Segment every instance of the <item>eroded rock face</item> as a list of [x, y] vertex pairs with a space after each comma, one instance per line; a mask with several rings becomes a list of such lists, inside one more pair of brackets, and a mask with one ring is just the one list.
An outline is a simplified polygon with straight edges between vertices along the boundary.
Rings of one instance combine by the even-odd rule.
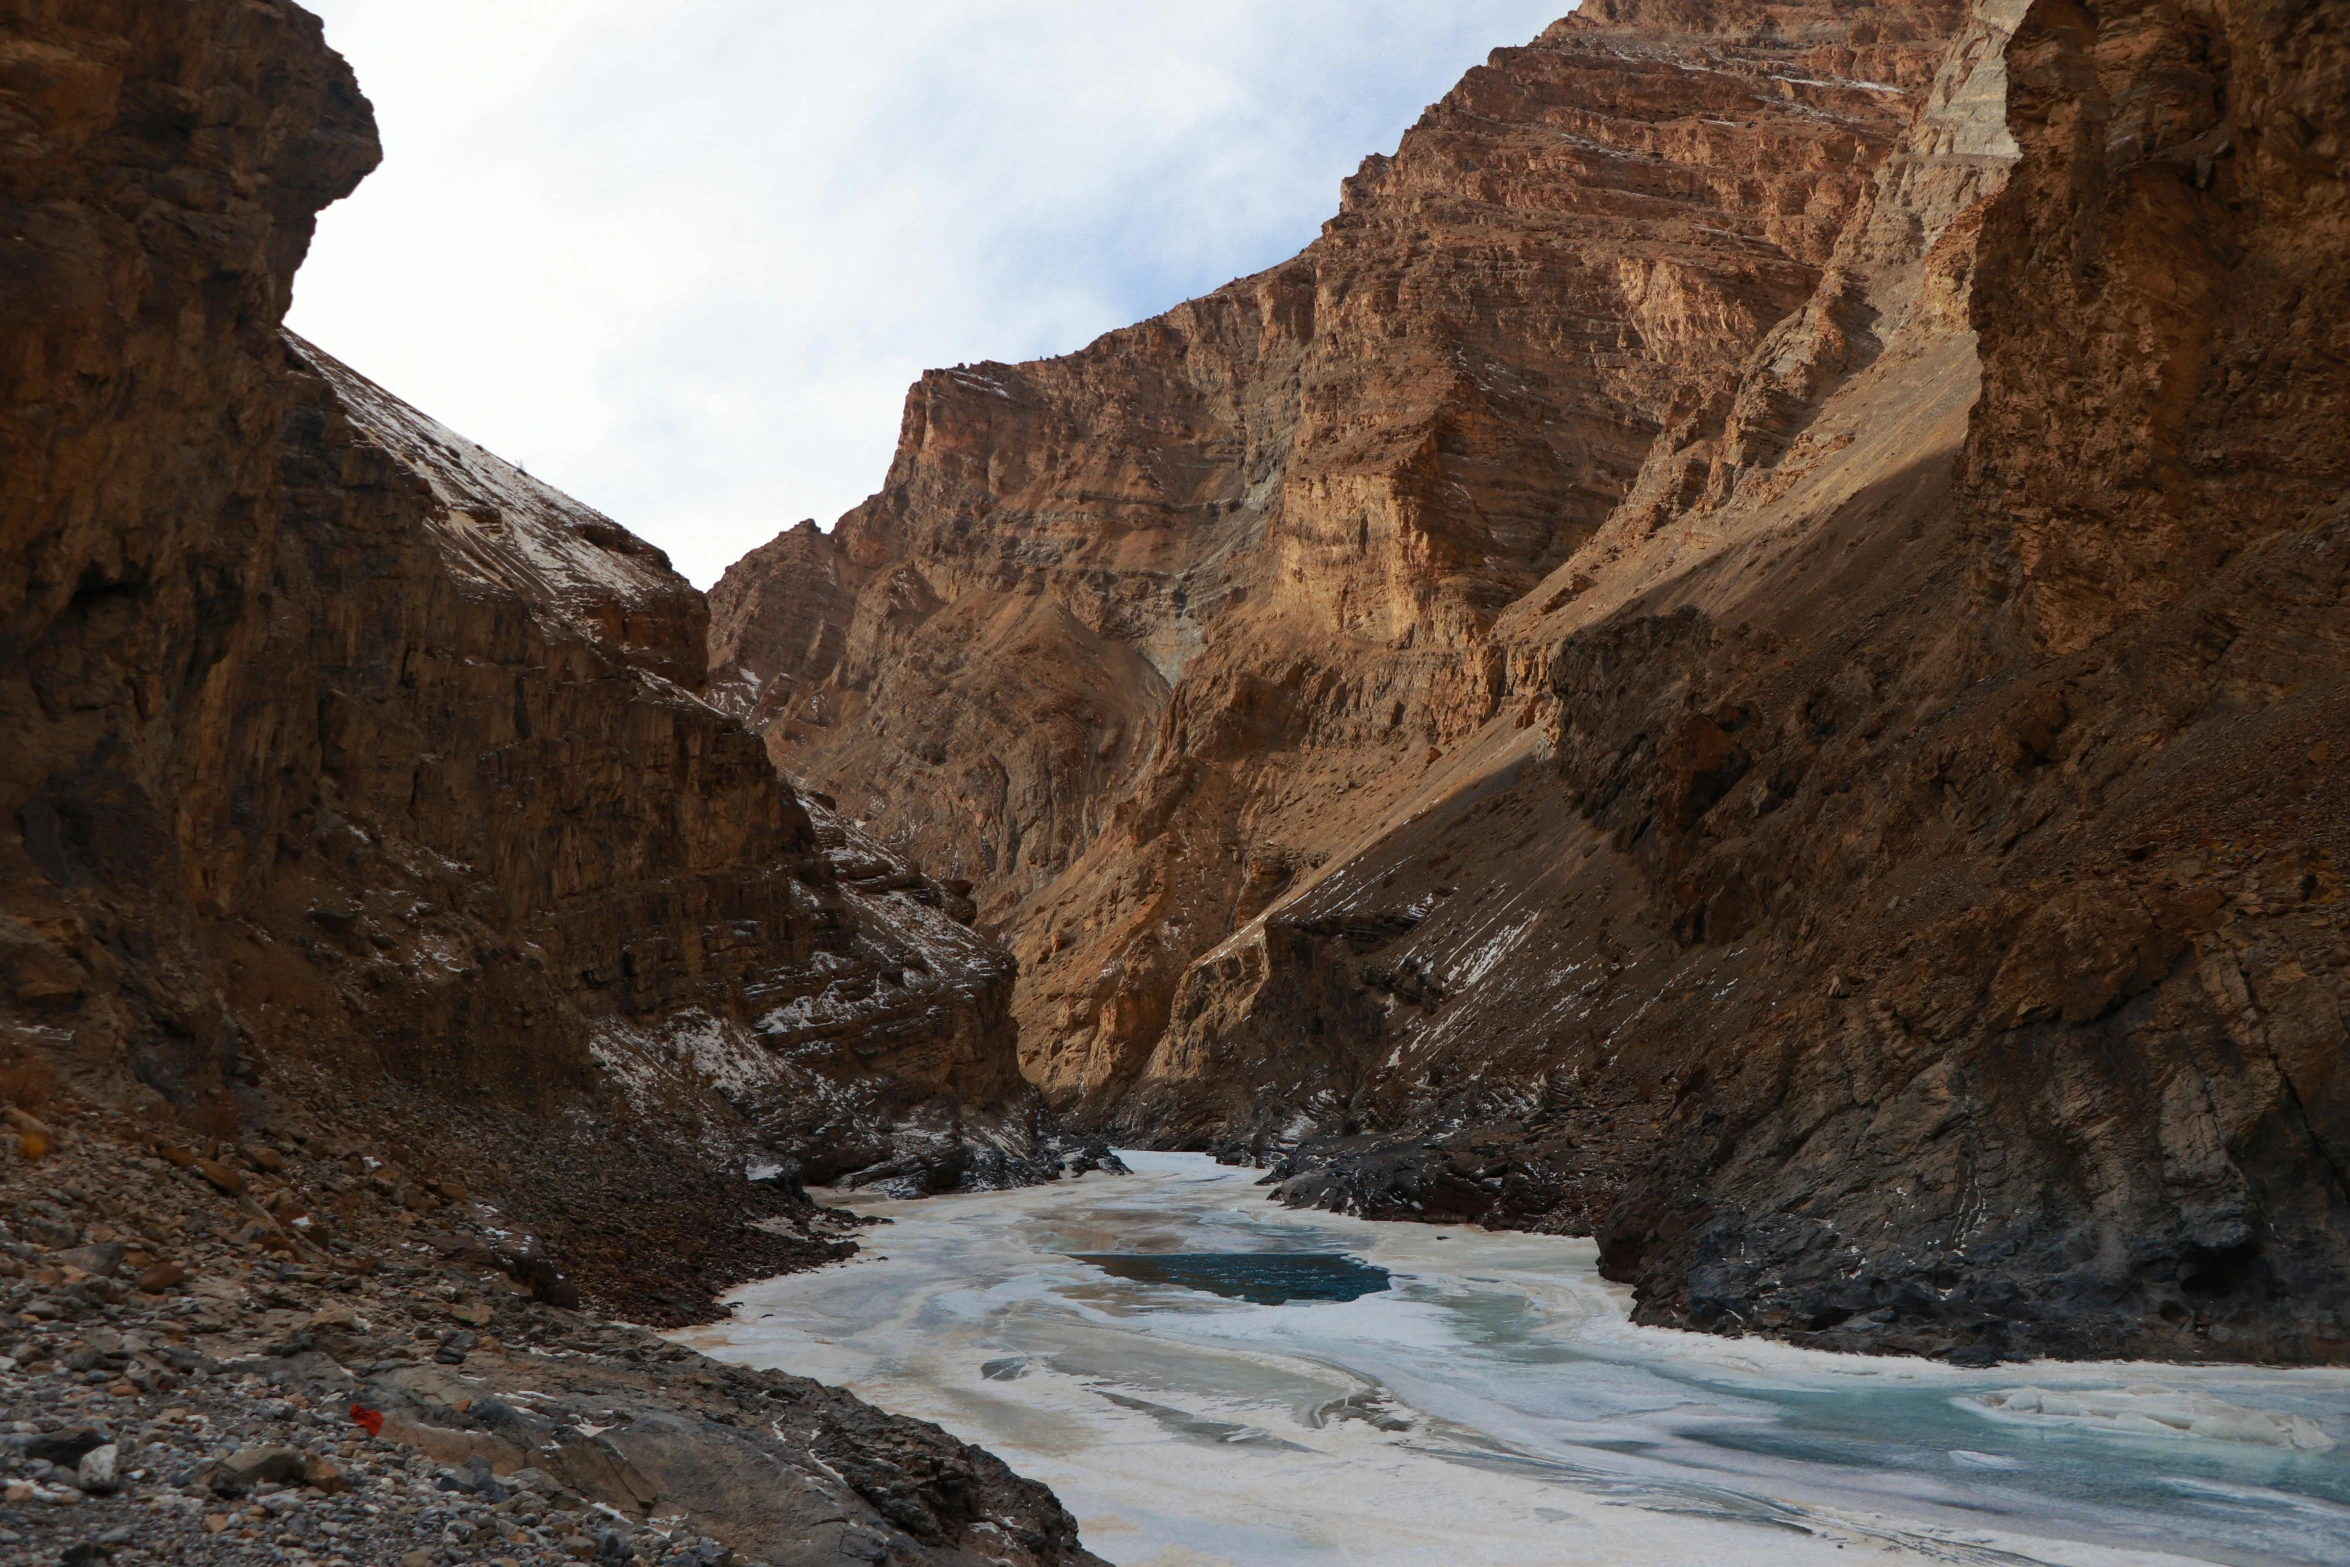
[[5, 327], [11, 351], [0, 387], [0, 695], [11, 739], [0, 773], [0, 1001], [11, 1049], [37, 1053], [123, 1106], [233, 1125], [283, 1108], [408, 1139], [419, 1156], [496, 1185], [515, 1211], [616, 1289], [654, 1244], [702, 1287], [774, 1267], [773, 1247], [701, 1215], [754, 1216], [739, 1175], [752, 1144], [803, 1160], [846, 1138], [889, 1145], [898, 1123], [982, 1114], [1015, 1155], [1043, 1157], [1012, 1047], [1010, 957], [968, 927], [969, 904], [869, 844], [851, 845], [776, 778], [758, 739], [704, 700], [708, 608], [656, 549], [409, 408], [279, 326], [316, 210], [349, 191], [377, 157], [370, 110], [313, 19], [292, 4], [54, 5], [5, 22]]
[[[1220, 311], [1276, 318], [1261, 278], [1055, 364], [932, 377], [917, 392], [892, 485], [828, 539], [806, 531], [773, 548], [831, 570], [757, 588], [793, 631], [720, 643], [759, 677], [770, 748], [794, 772], [842, 780], [874, 828], [968, 874], [1029, 965], [1018, 1004], [1030, 1073], [1124, 1132], [1264, 1160], [1289, 1201], [1593, 1233], [1648, 1320], [1977, 1360], [2033, 1351], [2336, 1360], [2350, 1354], [2341, 909], [2344, 597], [2345, 52], [2321, 14], [2250, 6], [2008, 4], [1955, 8], [1592, 8], [1473, 77], [1350, 193], [1347, 213], [1292, 273], [1318, 284], [1301, 367], [1197, 372]], [[1155, 717], [1141, 755], [1076, 722], [1116, 700]], [[1278, 371], [1295, 419], [1203, 415]], [[1394, 397], [1457, 335], [1455, 399]], [[1174, 661], [1163, 602], [1175, 583], [1198, 648]], [[1709, 180], [1709, 137], [1768, 150]], [[752, 601], [747, 563], [718, 612]]]
[[[2070, 654], [2090, 646], [2134, 614], [2179, 602], [2264, 539], [2325, 517], [2343, 498], [2350, 454], [2331, 427], [2344, 391], [2342, 301], [2345, 58], [2338, 12], [2237, 4], [2172, 7], [2132, 4], [2082, 9], [2036, 6], [2012, 45], [2010, 120], [2031, 153], [1983, 238], [1985, 395], [1968, 449], [1969, 479], [1984, 520], [1981, 593], [2020, 598], [2015, 626], [2034, 654]], [[2028, 290], [2029, 311], [1989, 303]]]
[[[720, 1161], [748, 1137], [796, 1164], [878, 1162], [902, 1119], [933, 1101], [1023, 1119], [1030, 1096], [1013, 1055], [1010, 958], [962, 922], [970, 908], [778, 784], [756, 739], [698, 697], [707, 611], [652, 547], [420, 415], [313, 348], [292, 348], [312, 395], [288, 427], [277, 623], [248, 710], [270, 714], [283, 752], [320, 758], [314, 798], [271, 802], [308, 831], [251, 884], [262, 932], [297, 932], [298, 964], [242, 934], [225, 937], [230, 970], [268, 985], [232, 993], [243, 1009], [274, 1016], [340, 1005], [349, 1039], [395, 1072], [455, 1099], [486, 1088], [523, 1099], [618, 1087], [617, 1121], [680, 1119], [679, 1139]], [[599, 1177], [623, 1189], [644, 1177], [624, 1164]], [[337, 1064], [333, 1033], [312, 1058]]]
[[260, 628], [252, 607], [275, 524], [276, 430], [296, 395], [279, 374], [278, 327], [318, 209], [350, 191], [378, 158], [371, 113], [343, 64], [322, 45], [316, 20], [291, 7], [68, 5], [10, 16], [9, 136], [0, 157], [8, 286], [0, 291], [0, 327], [11, 347], [0, 388], [6, 518], [0, 538], [0, 697], [11, 742], [0, 760], [0, 884], [6, 887], [3, 962], [19, 1026], [41, 1028], [46, 1014], [107, 1030], [122, 1049], [133, 1036], [168, 1040], [175, 1070], [217, 1073], [236, 1059], [237, 1039], [205, 981], [175, 813], [204, 760], [192, 754], [224, 721], [211, 680], [254, 650]]
[[1018, 1002], [1029, 1074], [1063, 1097], [1115, 1095], [1142, 1070], [1187, 965], [1377, 821], [1436, 754], [1493, 717], [1509, 683], [1491, 621], [1591, 537], [1631, 489], [1660, 431], [1721, 421], [1741, 360], [1815, 289], [1843, 226], [1931, 73], [1956, 7], [1918, 4], [1845, 15], [1825, 6], [1591, 9], [1469, 75], [1402, 143], [1348, 182], [1342, 212], [1304, 256], [1058, 361], [932, 373], [913, 392], [888, 486], [829, 536], [799, 528], [739, 564], [716, 590], [714, 666], [787, 771], [839, 790], [849, 811], [936, 873], [971, 879], [990, 925], [1010, 932], [1027, 974]]

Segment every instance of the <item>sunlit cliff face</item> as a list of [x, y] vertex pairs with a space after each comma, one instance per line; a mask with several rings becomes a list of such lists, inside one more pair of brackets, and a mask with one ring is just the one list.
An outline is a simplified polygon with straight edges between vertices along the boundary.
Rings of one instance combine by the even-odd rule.
[[394, 157], [356, 201], [328, 218], [294, 321], [312, 340], [644, 534], [700, 585], [793, 518], [836, 519], [869, 494], [886, 466], [905, 386], [926, 366], [1062, 352], [1295, 251], [1326, 217], [1339, 181], [1498, 43], [1521, 41], [1555, 18], [1557, 0], [1145, 1], [1107, 7], [1052, 0], [904, 0], [873, 8], [692, 0], [662, 8], [504, 0], [322, 0], [315, 6], [376, 104]]

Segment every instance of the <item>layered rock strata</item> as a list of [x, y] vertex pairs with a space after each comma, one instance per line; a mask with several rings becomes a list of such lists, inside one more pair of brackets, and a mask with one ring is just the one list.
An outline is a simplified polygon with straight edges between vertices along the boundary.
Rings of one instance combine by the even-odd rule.
[[[1057, 1171], [1012, 1053], [1011, 959], [959, 920], [970, 908], [868, 844], [851, 844], [776, 780], [757, 739], [703, 700], [707, 606], [656, 549], [409, 408], [279, 327], [317, 210], [350, 190], [377, 158], [369, 107], [309, 16], [291, 3], [41, 7], [5, 23], [6, 360], [0, 407], [0, 704], [12, 742], [0, 764], [0, 1010], [11, 1070], [53, 1071], [138, 1113], [222, 1132], [286, 1110], [397, 1133], [414, 1160], [495, 1191], [605, 1299], [657, 1318], [706, 1310], [709, 1288], [805, 1259], [780, 1239], [707, 1214], [783, 1213], [790, 1196], [745, 1188], [744, 1157], [882, 1163], [980, 1118], [1004, 1180]], [[691, 1286], [663, 1306], [635, 1282], [647, 1252], [669, 1255]]]
[[788, 772], [840, 787], [850, 810], [929, 869], [975, 882], [988, 923], [1010, 934], [1027, 973], [1018, 1001], [1028, 1073], [1054, 1093], [1105, 1102], [1132, 1084], [1162, 1034], [1185, 966], [1296, 885], [1499, 708], [1508, 679], [1491, 624], [1620, 509], [1658, 436], [1720, 423], [1744, 355], [1814, 291], [1841, 229], [1931, 74], [1953, 7], [1873, 10], [1865, 27], [1825, 8], [1767, 7], [1742, 20], [1577, 16], [1473, 73], [1386, 157], [1366, 162], [1322, 239], [1298, 259], [1056, 362], [936, 372], [915, 389], [887, 487], [828, 536], [804, 526], [743, 561], [714, 591], [713, 667]]
[[2333, 1360], [2349, 1355], [2340, 834], [2344, 346], [2344, 46], [2326, 8], [2039, 4], [1590, 8], [1472, 77], [1348, 192], [1346, 212], [1302, 260], [1053, 364], [927, 377], [887, 488], [829, 538], [803, 529], [743, 564], [715, 600], [718, 661], [787, 770], [856, 784], [847, 806], [942, 871], [966, 876], [1028, 963], [1017, 1002], [1030, 1074], [1108, 1123], [1274, 1162], [1283, 1196], [1372, 1212], [1594, 1232], [1648, 1320], [1979, 1360], [2036, 1352]]

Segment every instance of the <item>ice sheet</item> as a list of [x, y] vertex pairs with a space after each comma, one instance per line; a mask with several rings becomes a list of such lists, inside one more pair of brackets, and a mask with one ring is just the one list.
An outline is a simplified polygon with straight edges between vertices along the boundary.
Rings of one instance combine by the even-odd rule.
[[[2350, 1564], [2350, 1464], [2332, 1443], [2350, 1435], [2350, 1374], [2207, 1368], [2039, 1365], [1973, 1373], [1931, 1363], [1849, 1358], [1630, 1326], [1621, 1290], [1598, 1278], [1589, 1242], [1363, 1221], [1269, 1205], [1254, 1176], [1192, 1155], [1126, 1154], [1135, 1173], [986, 1196], [851, 1205], [891, 1219], [856, 1262], [739, 1291], [736, 1321], [677, 1335], [716, 1356], [841, 1382], [890, 1409], [936, 1421], [1053, 1486], [1081, 1519], [1089, 1547], [1121, 1567], [1498, 1567], [1916, 1561], [2109, 1567], [2190, 1561]], [[1392, 1273], [1392, 1289], [1353, 1300], [1268, 1306], [1104, 1274], [1078, 1254], [1171, 1251], [1346, 1253]], [[2286, 1434], [2283, 1442], [2194, 1437], [2197, 1418]], [[2166, 1442], [2120, 1423], [2126, 1413], [2160, 1424], [2186, 1413], [2189, 1434]], [[2046, 1415], [2056, 1409], [2114, 1406], [2114, 1415]]]

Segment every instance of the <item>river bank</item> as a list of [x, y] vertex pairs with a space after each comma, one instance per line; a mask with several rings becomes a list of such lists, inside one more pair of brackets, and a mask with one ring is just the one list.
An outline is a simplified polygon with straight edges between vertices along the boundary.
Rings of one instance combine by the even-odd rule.
[[[1600, 1280], [1588, 1241], [1369, 1221], [1277, 1207], [1241, 1172], [1195, 1155], [1126, 1155], [1136, 1172], [1024, 1192], [849, 1206], [888, 1220], [852, 1262], [734, 1292], [734, 1322], [681, 1331], [677, 1339], [719, 1359], [813, 1375], [982, 1444], [1053, 1488], [1078, 1518], [1088, 1547], [1123, 1567], [1364, 1563], [1387, 1567], [1533, 1567], [1533, 1563], [1774, 1564], [1868, 1559], [2112, 1567], [2181, 1562], [2350, 1563], [2350, 1372], [2038, 1362], [1969, 1370], [1909, 1359], [1838, 1356], [1631, 1325], [1625, 1291]], [[1383, 1271], [1385, 1287], [1269, 1305], [1284, 1276], [1353, 1280], [1352, 1266]]]

